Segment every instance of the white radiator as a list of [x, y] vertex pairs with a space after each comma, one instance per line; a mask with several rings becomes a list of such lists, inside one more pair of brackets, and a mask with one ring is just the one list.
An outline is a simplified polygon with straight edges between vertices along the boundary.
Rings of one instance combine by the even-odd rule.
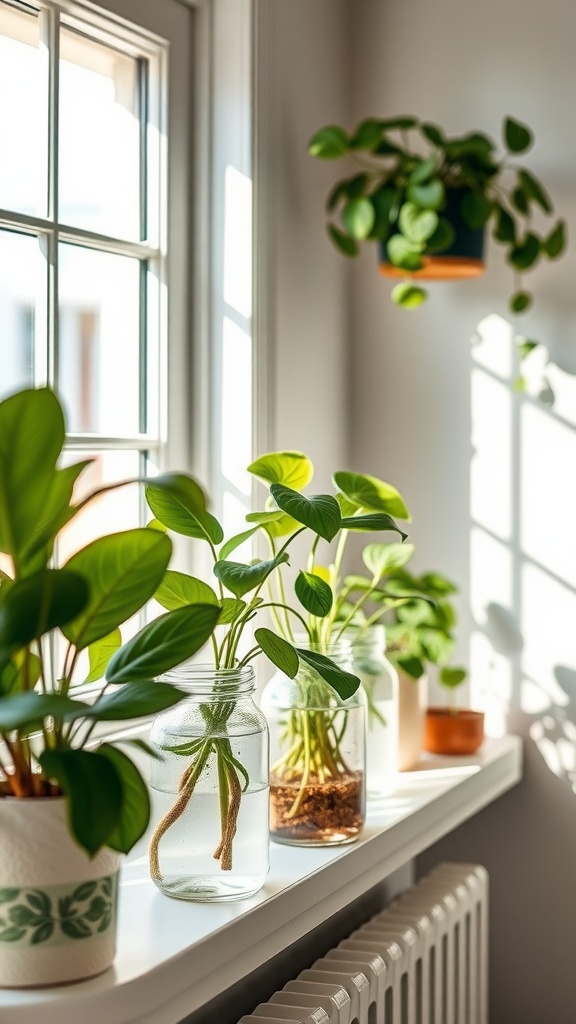
[[243, 1016], [237, 1024], [278, 1024], [279, 1020], [308, 1024], [487, 1024], [487, 987], [488, 874], [481, 865], [443, 862], [385, 909], [350, 935], [248, 1015]]

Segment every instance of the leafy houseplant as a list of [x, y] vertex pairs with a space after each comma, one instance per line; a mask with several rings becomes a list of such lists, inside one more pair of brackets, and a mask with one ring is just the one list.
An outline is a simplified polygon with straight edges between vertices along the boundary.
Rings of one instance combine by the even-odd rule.
[[[504, 247], [506, 261], [513, 274], [514, 287], [509, 302], [510, 313], [521, 314], [532, 306], [532, 294], [523, 286], [522, 275], [536, 266], [540, 258], [557, 259], [566, 247], [566, 229], [563, 219], [540, 230], [535, 224], [535, 216], [543, 220], [553, 214], [553, 204], [544, 186], [531, 171], [511, 161], [528, 150], [534, 140], [530, 128], [508, 116], [503, 121], [504, 154], [500, 154], [492, 137], [477, 131], [451, 138], [439, 126], [410, 116], [387, 119], [371, 118], [363, 121], [350, 133], [340, 126], [327, 125], [314, 134], [309, 144], [309, 154], [324, 160], [351, 159], [356, 166], [353, 173], [337, 182], [327, 198], [329, 236], [339, 251], [350, 258], [357, 255], [362, 241], [376, 241], [382, 253], [382, 271], [405, 278], [392, 291], [392, 300], [405, 309], [415, 309], [427, 298], [426, 290], [413, 279], [472, 275], [482, 271], [481, 234], [490, 227], [495, 241]], [[537, 343], [520, 335], [516, 340], [521, 358], [527, 357]], [[461, 259], [461, 241], [473, 245], [469, 255]]]
[[[296, 583], [297, 606], [287, 600], [282, 570], [289, 560], [289, 548], [300, 534], [311, 535], [313, 553], [321, 541], [328, 542], [349, 529], [399, 530], [390, 514], [376, 511], [354, 518], [358, 503], [345, 507], [332, 495], [303, 496], [300, 492], [312, 479], [312, 465], [304, 454], [297, 452], [277, 452], [260, 457], [248, 469], [270, 485], [270, 498], [265, 511], [248, 514], [247, 529], [225, 541], [220, 523], [205, 511], [205, 497], [197, 485], [184, 487], [177, 499], [156, 491], [153, 481], [147, 488], [147, 499], [156, 520], [168, 529], [207, 544], [214, 562], [214, 584], [169, 569], [155, 595], [161, 605], [172, 610], [205, 601], [220, 609], [219, 627], [212, 639], [213, 667], [222, 686], [225, 675], [244, 670], [262, 651], [285, 676], [293, 680], [303, 666], [318, 686], [340, 701], [349, 700], [358, 688], [359, 679], [317, 650], [311, 650], [294, 638], [293, 625], [313, 641], [321, 629], [321, 621], [331, 608], [331, 587], [312, 570], [299, 572]], [[232, 842], [243, 808], [239, 794], [249, 794], [252, 782], [248, 768], [236, 751], [231, 759], [229, 727], [237, 702], [223, 695], [203, 710], [203, 728], [177, 738], [163, 750], [181, 763], [182, 767], [173, 766], [173, 777], [178, 780], [170, 807], [157, 823], [150, 845], [151, 874], [158, 885], [163, 886], [162, 843], [168, 841], [168, 834], [187, 814], [189, 822], [187, 845], [191, 847], [195, 829], [195, 793], [199, 807], [207, 784], [219, 806], [222, 833], [213, 855], [223, 871], [234, 870]], [[230, 560], [234, 550], [260, 532], [267, 536], [271, 557], [247, 563]], [[253, 619], [263, 611], [272, 614], [274, 629], [262, 626], [254, 631], [254, 643], [244, 651], [241, 644], [252, 632]], [[307, 611], [315, 617], [310, 626], [304, 616]], [[265, 830], [268, 837], [268, 808], [265, 809]], [[209, 774], [202, 782], [202, 765]], [[219, 887], [215, 876], [210, 884]]]
[[[18, 392], [0, 403], [0, 551], [5, 557], [6, 571], [0, 573], [0, 828], [2, 859], [0, 866], [0, 983], [10, 984], [12, 959], [2, 961], [4, 943], [28, 949], [53, 945], [61, 934], [87, 942], [108, 930], [113, 914], [113, 879], [99, 885], [99, 858], [112, 851], [127, 853], [147, 828], [150, 808], [147, 786], [120, 742], [95, 740], [94, 729], [102, 723], [123, 722], [148, 716], [176, 703], [183, 695], [176, 687], [155, 683], [155, 677], [201, 648], [213, 631], [220, 610], [206, 604], [169, 613], [153, 621], [122, 646], [119, 627], [151, 599], [167, 567], [172, 547], [170, 540], [157, 530], [135, 529], [100, 537], [77, 552], [62, 566], [58, 565], [58, 537], [63, 530], [93, 498], [111, 488], [103, 487], [74, 504], [72, 489], [89, 460], [60, 469], [58, 465], [65, 438], [64, 415], [53, 391], [45, 388]], [[20, 835], [14, 816], [46, 824], [53, 811], [63, 822], [52, 856], [65, 862], [69, 845], [73, 862], [70, 892], [48, 888], [21, 895], [23, 865], [31, 860], [30, 845], [38, 854], [38, 878], [46, 878], [49, 843], [28, 824]], [[43, 975], [36, 961], [29, 981], [36, 984], [82, 976], [82, 967], [62, 944], [63, 955], [53, 974]], [[87, 680], [79, 678], [81, 652], [88, 652], [90, 668]], [[157, 490], [169, 494], [173, 480], [168, 475], [155, 480]], [[109, 966], [96, 955], [88, 967], [91, 973]], [[12, 840], [24, 843], [22, 859], [10, 853]], [[96, 693], [88, 694], [76, 683], [95, 682]], [[34, 886], [34, 866], [25, 884]], [[127, 745], [147, 746], [136, 740], [126, 740]]]

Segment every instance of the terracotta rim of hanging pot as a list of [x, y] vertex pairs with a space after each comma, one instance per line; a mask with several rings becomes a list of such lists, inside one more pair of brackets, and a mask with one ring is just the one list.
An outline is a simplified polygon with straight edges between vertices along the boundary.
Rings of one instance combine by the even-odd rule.
[[453, 755], [465, 755], [474, 753], [478, 750], [484, 739], [484, 713], [465, 708], [456, 709], [446, 706], [432, 706], [427, 709], [425, 721], [424, 749], [431, 753]]

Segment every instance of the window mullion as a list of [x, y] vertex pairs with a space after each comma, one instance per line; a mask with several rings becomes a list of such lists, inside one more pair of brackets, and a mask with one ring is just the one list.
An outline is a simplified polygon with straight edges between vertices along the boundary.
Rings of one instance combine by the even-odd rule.
[[43, 43], [47, 50], [49, 87], [48, 92], [48, 218], [52, 225], [52, 230], [46, 234], [48, 283], [47, 322], [47, 361], [46, 372], [47, 382], [54, 386], [57, 380], [58, 358], [58, 180], [58, 120], [59, 98], [59, 52], [60, 12], [55, 6], [40, 12], [40, 27]]

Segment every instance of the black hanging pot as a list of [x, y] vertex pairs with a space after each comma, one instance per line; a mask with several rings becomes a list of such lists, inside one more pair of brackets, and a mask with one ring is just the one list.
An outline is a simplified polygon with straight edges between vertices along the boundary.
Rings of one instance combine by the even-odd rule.
[[[386, 249], [386, 241], [382, 241], [379, 246], [379, 260], [380, 272], [386, 276], [422, 278], [430, 280], [459, 280], [471, 278], [481, 275], [485, 269], [484, 251], [485, 245], [485, 228], [471, 228], [464, 220], [460, 211], [460, 205], [462, 198], [466, 193], [464, 189], [452, 189], [446, 188], [446, 206], [440, 214], [452, 224], [455, 234], [452, 244], [443, 252], [435, 254], [423, 254], [422, 259], [424, 265], [421, 269], [408, 272], [390, 263]], [[397, 229], [393, 226], [391, 234]]]

